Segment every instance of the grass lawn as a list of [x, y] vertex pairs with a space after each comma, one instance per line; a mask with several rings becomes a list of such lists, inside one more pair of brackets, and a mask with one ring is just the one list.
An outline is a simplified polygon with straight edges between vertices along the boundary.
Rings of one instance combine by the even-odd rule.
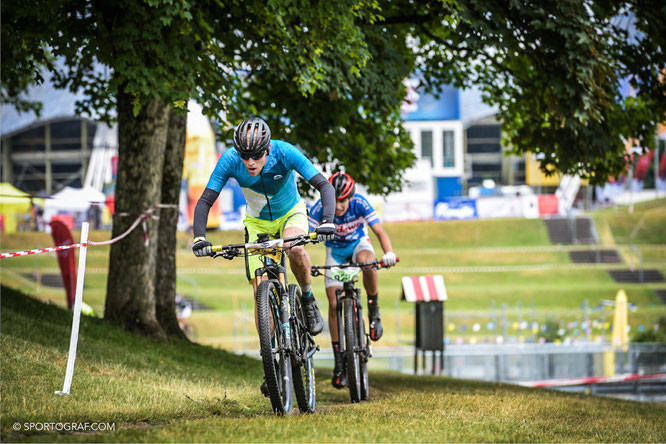
[[[490, 383], [472, 382], [440, 377], [418, 377], [386, 372], [370, 372], [371, 400], [357, 405], [348, 404], [348, 392], [333, 390], [328, 380], [328, 372], [319, 373], [317, 382], [318, 412], [313, 415], [272, 416], [268, 402], [258, 391], [262, 370], [259, 361], [213, 348], [181, 341], [156, 343], [127, 332], [96, 318], [84, 317], [71, 397], [62, 397], [52, 394], [61, 388], [65, 372], [71, 314], [56, 305], [44, 303], [3, 286], [1, 305], [2, 337], [2, 373], [1, 438], [3, 442], [442, 442], [662, 442], [666, 441], [666, 406]], [[114, 432], [68, 434], [15, 431], [14, 424], [28, 422], [102, 422], [116, 424]]]

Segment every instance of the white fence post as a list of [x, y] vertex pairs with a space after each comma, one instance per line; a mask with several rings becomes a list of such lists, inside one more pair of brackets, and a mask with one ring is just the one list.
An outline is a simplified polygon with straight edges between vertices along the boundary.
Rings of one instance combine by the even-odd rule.
[[89, 226], [88, 222], [83, 222], [81, 229], [81, 244], [84, 245], [80, 248], [75, 301], [73, 309], [73, 319], [71, 332], [69, 353], [63, 390], [54, 392], [59, 395], [69, 395], [72, 381], [75, 362], [76, 358], [79, 329], [82, 301], [82, 295], [84, 283], [85, 268], [87, 248], [88, 234]]

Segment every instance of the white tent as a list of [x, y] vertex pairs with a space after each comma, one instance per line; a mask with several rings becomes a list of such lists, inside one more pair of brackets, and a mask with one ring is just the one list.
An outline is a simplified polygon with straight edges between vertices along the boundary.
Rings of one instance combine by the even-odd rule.
[[92, 202], [97, 202], [100, 208], [103, 208], [106, 197], [102, 192], [90, 187], [82, 188], [76, 188], [66, 187], [62, 190], [45, 200], [44, 220], [49, 221], [51, 217], [61, 212], [72, 213], [87, 212]]

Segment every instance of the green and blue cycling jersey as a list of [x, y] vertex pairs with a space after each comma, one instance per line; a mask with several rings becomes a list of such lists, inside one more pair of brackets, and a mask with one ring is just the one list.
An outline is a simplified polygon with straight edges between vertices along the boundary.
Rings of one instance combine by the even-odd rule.
[[271, 140], [270, 152], [266, 158], [266, 164], [258, 176], [252, 177], [247, 170], [235, 148], [229, 149], [220, 157], [207, 185], [209, 189], [220, 192], [230, 177], [234, 177], [238, 181], [247, 203], [247, 213], [256, 218], [266, 220], [274, 220], [283, 216], [302, 200], [297, 188], [295, 170], [308, 181], [320, 173], [308, 159], [295, 147], [289, 143], [279, 140]]

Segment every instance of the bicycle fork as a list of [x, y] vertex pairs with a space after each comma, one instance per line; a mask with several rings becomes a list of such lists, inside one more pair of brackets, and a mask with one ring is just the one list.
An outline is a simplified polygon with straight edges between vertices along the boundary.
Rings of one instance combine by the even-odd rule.
[[282, 291], [282, 297], [278, 298], [276, 293], [274, 296], [279, 303], [279, 310], [278, 312], [280, 317], [279, 321], [281, 330], [285, 339], [281, 347], [288, 354], [291, 350], [291, 328], [290, 321], [291, 309], [289, 299], [285, 291]]
[[[359, 336], [356, 343], [361, 344], [361, 335], [365, 335], [365, 331], [360, 331], [360, 325], [359, 318], [362, 318], [363, 314], [361, 300], [361, 290], [357, 288], [344, 288], [336, 290], [336, 308], [338, 332], [338, 339], [340, 346], [340, 352], [346, 352], [346, 343], [343, 324], [343, 301], [346, 300], [354, 304], [354, 310], [355, 316], [354, 321], [356, 325], [356, 330]], [[363, 352], [362, 348], [357, 346], [357, 349], [351, 352]]]

